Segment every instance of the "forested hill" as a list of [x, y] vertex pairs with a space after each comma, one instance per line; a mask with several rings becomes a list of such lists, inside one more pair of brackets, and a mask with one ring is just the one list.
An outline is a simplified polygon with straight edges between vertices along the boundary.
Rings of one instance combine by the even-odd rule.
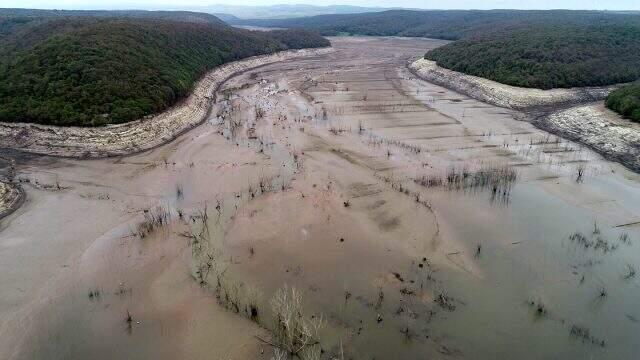
[[582, 24], [558, 23], [526, 24], [513, 29], [507, 29], [485, 33], [454, 42], [428, 52], [425, 57], [448, 69], [486, 78], [510, 85], [545, 89], [558, 88], [607, 85], [634, 81], [640, 77], [640, 21], [619, 23], [606, 23]]
[[47, 19], [20, 30], [20, 36], [7, 35], [0, 50], [0, 122], [31, 122], [45, 124], [91, 126], [125, 122], [164, 110], [189, 93], [195, 81], [208, 70], [226, 62], [293, 48], [330, 46], [329, 42], [317, 34], [304, 31], [253, 32], [210, 23], [140, 19], [74, 18]]
[[29, 9], [0, 8], [0, 40], [7, 36], [12, 35], [18, 37], [23, 36], [19, 31], [25, 31], [30, 27], [34, 26], [59, 18], [89, 17], [102, 18], [132, 18], [149, 19], [166, 20], [190, 22], [215, 24], [221, 26], [225, 26], [224, 22], [213, 15], [209, 14], [185, 11], [161, 11], [127, 10], [108, 11], [96, 10], [51, 10]]
[[606, 100], [606, 106], [611, 109], [617, 112], [624, 117], [636, 122], [640, 122], [640, 83], [634, 83], [622, 87], [610, 93]]
[[197, 12], [183, 11], [157, 11], [135, 10], [54, 10], [29, 9], [7, 8], [0, 8], [0, 17], [20, 17], [25, 18], [30, 17], [34, 18], [53, 17], [62, 17], [66, 18], [75, 17], [104, 17], [109, 18], [113, 17], [122, 18], [133, 18], [167, 20], [217, 24], [221, 25], [223, 22], [215, 16], [210, 14]]

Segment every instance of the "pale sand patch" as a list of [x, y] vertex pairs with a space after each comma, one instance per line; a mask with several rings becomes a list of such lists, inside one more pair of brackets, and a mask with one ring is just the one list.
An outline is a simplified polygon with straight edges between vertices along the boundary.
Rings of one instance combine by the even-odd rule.
[[247, 70], [268, 64], [300, 57], [319, 55], [334, 51], [330, 48], [285, 51], [274, 54], [254, 57], [226, 64], [212, 70], [197, 82], [191, 95], [185, 100], [168, 110], [152, 117], [127, 123], [95, 128], [85, 127], [63, 127], [21, 123], [0, 123], [0, 147], [14, 148], [33, 153], [67, 157], [92, 158], [125, 155], [150, 149], [169, 141], [206, 120], [210, 112], [211, 106], [215, 101], [215, 90], [230, 77]]
[[640, 171], [640, 124], [623, 119], [612, 111], [607, 109], [602, 103], [592, 103], [586, 105], [574, 107], [549, 114], [534, 121], [537, 125], [550, 131], [580, 142], [594, 149], [605, 156], [621, 163], [635, 171]]
[[[542, 115], [538, 116], [522, 115], [521, 119], [532, 123], [545, 130], [588, 146], [607, 158], [621, 163], [634, 171], [640, 171], [640, 126], [622, 118], [615, 113], [605, 108], [602, 102], [609, 92], [620, 86], [592, 87], [544, 90], [514, 87], [479, 77], [464, 74], [439, 67], [434, 61], [420, 59], [408, 65], [414, 74], [425, 80], [448, 88], [484, 102], [502, 107], [524, 111], [542, 108]], [[567, 107], [558, 111], [557, 107]]]

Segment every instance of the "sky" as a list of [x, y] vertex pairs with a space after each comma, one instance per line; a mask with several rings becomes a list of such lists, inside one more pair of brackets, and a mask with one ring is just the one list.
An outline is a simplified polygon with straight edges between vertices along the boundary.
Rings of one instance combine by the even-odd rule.
[[235, 5], [269, 5], [278, 4], [349, 5], [391, 7], [401, 7], [435, 9], [493, 9], [498, 8], [521, 9], [586, 9], [609, 10], [640, 10], [640, 0], [531, 0], [527, 1], [519, 0], [375, 0], [240, 0], [137, 0], [130, 1], [121, 0], [0, 0], [0, 7], [38, 8], [49, 9], [155, 9], [185, 6], [201, 6], [218, 3], [223, 3]]

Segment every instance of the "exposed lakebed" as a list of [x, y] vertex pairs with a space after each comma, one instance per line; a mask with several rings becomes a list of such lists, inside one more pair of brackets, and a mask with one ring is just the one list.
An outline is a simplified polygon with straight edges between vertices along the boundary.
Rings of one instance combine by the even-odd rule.
[[[268, 331], [236, 311], [231, 300], [216, 298], [216, 278], [199, 272], [210, 255], [239, 293], [251, 287], [262, 324], [269, 324], [269, 298], [285, 284], [303, 290], [305, 309], [327, 322], [319, 337], [326, 355], [350, 358], [550, 358], [596, 358], [629, 359], [637, 357], [640, 286], [634, 270], [640, 266], [640, 188], [637, 175], [572, 142], [550, 135], [519, 119], [523, 114], [489, 105], [413, 77], [405, 64], [441, 42], [421, 39], [373, 38], [335, 38], [333, 52], [271, 64], [229, 79], [221, 88], [210, 119], [166, 145], [129, 157], [86, 161], [15, 155], [16, 178], [28, 194], [25, 204], [2, 221], [0, 231], [0, 275], [4, 284], [0, 299], [0, 350], [3, 358], [114, 358], [119, 357], [269, 359]], [[162, 226], [142, 234], [140, 224], [159, 206], [168, 214]], [[207, 224], [207, 244], [195, 246], [188, 233], [198, 220]]]

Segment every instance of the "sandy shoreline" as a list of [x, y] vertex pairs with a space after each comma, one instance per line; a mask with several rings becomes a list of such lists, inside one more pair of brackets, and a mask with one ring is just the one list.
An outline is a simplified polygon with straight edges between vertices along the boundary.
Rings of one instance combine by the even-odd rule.
[[62, 157], [81, 158], [100, 158], [127, 155], [151, 149], [171, 140], [205, 121], [215, 100], [215, 92], [227, 79], [238, 74], [264, 65], [300, 57], [317, 55], [334, 51], [330, 48], [285, 51], [274, 54], [254, 57], [226, 64], [212, 70], [197, 82], [191, 95], [179, 104], [156, 116], [127, 123], [95, 128], [83, 127], [62, 127], [23, 123], [0, 123], [0, 147], [11, 148], [31, 153]]

